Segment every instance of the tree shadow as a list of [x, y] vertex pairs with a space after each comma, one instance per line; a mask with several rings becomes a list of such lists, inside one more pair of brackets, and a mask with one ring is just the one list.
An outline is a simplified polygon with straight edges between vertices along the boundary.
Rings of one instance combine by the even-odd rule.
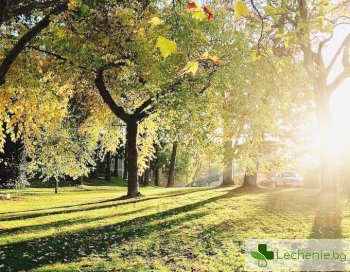
[[[317, 198], [318, 205], [318, 209], [316, 215], [314, 219], [313, 226], [309, 238], [310, 239], [306, 247], [310, 253], [316, 249], [325, 249], [322, 245], [329, 249], [331, 248], [337, 252], [343, 252], [343, 240], [338, 240], [338, 242], [332, 242], [333, 240], [324, 240], [324, 244], [318, 245], [319, 241], [313, 239], [342, 239], [341, 218], [341, 206], [338, 199], [339, 196], [336, 196], [335, 193], [322, 193], [320, 192]], [[314, 271], [324, 270], [325, 266], [321, 261], [312, 262], [305, 260], [302, 265], [300, 270], [305, 271], [310, 271], [311, 266]], [[328, 266], [334, 271], [344, 271], [344, 262], [338, 262], [335, 258], [332, 262], [332, 258]]]
[[[22, 220], [34, 218], [38, 217], [55, 215], [60, 214], [64, 214], [85, 211], [89, 211], [106, 208], [114, 206], [120, 206], [148, 201], [152, 200], [161, 199], [180, 196], [199, 192], [207, 190], [198, 190], [187, 192], [185, 189], [184, 192], [174, 194], [170, 193], [161, 195], [156, 197], [142, 197], [133, 199], [123, 200], [125, 199], [116, 198], [95, 202], [91, 202], [79, 204], [71, 205], [40, 209], [20, 211], [16, 212], [0, 213], [0, 215], [17, 214], [21, 214], [19, 215], [0, 216], [0, 221], [5, 221]], [[64, 209], [64, 210], [48, 212], [51, 210], [56, 210], [59, 209]], [[35, 212], [30, 214], [24, 214], [22, 213]], [[101, 205], [99, 204], [109, 203], [111, 204]], [[86, 206], [96, 205], [91, 207], [86, 207]], [[208, 190], [213, 190], [213, 188], [209, 188]], [[79, 206], [81, 208], [75, 208]], [[46, 212], [39, 212], [44, 211]]]
[[[204, 205], [223, 199], [237, 196], [243, 190], [239, 188], [228, 191], [227, 193], [190, 204], [165, 211], [132, 219], [111, 225], [100, 227], [69, 233], [15, 243], [0, 247], [0, 257], [3, 261], [4, 268], [15, 270], [28, 270], [53, 263], [59, 262], [63, 263], [77, 261], [83, 257], [91, 254], [95, 254], [105, 256], [111, 247], [118, 246], [126, 240], [135, 237], [144, 237], [152, 233], [168, 229], [183, 223], [206, 215], [206, 213], [200, 212], [186, 214], [184, 213], [191, 212]], [[179, 218], [171, 218], [182, 214]]]
[[341, 221], [341, 209], [340, 204], [336, 195], [332, 194], [320, 194], [318, 197], [318, 210], [315, 217], [313, 225], [312, 230], [309, 237], [311, 239], [338, 239], [342, 238]]
[[25, 226], [12, 228], [10, 229], [0, 229], [0, 234], [3, 235], [14, 234], [26, 232], [32, 232], [43, 231], [43, 229], [48, 228], [59, 228], [82, 223], [87, 223], [105, 219], [110, 218], [116, 218], [133, 214], [146, 210], [148, 208], [144, 207], [146, 208], [143, 208], [127, 212], [115, 214], [99, 216], [91, 218], [68, 219], [60, 220], [57, 221], [40, 224]]

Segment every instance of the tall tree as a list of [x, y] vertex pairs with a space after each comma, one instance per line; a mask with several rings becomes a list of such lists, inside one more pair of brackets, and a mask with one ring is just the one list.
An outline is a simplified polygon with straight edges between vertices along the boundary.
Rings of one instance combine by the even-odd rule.
[[[206, 40], [202, 38], [203, 44], [199, 49], [197, 41], [189, 42], [188, 38], [193, 40], [193, 36], [203, 37], [202, 26], [206, 26], [205, 22], [194, 24], [199, 19], [193, 16], [199, 12], [191, 13], [184, 12], [183, 5], [160, 9], [150, 3], [135, 4], [131, 9], [123, 5], [114, 8], [114, 12], [110, 13], [110, 2], [108, 6], [98, 6], [99, 10], [92, 14], [89, 19], [93, 21], [96, 30], [91, 35], [97, 40], [101, 38], [100, 29], [104, 31], [109, 23], [119, 22], [123, 27], [116, 29], [112, 35], [108, 35], [109, 39], [104, 38], [103, 42], [120, 52], [117, 57], [96, 69], [95, 85], [103, 100], [113, 113], [126, 124], [126, 136], [128, 156], [127, 160], [128, 174], [128, 197], [134, 197], [140, 195], [138, 187], [138, 146], [139, 124], [160, 108], [171, 105], [171, 99], [184, 92], [190, 92], [194, 95], [204, 91], [207, 83], [206, 71], [214, 71], [217, 63], [216, 59], [209, 58], [209, 56], [201, 58], [203, 76], [193, 77], [186, 75], [190, 73], [196, 74], [199, 66], [198, 50], [204, 46]], [[178, 24], [182, 24], [182, 32], [175, 32], [167, 29], [167, 25], [171, 25], [173, 21]], [[164, 37], [165, 35], [179, 37], [177, 43]], [[159, 49], [163, 60], [159, 58], [159, 53], [155, 50], [154, 43], [150, 43], [149, 40], [154, 41]], [[120, 100], [119, 105], [113, 95], [115, 91]], [[87, 25], [83, 23], [80, 31], [84, 32]], [[98, 17], [108, 11], [109, 17]], [[185, 53], [193, 56], [193, 60], [186, 58]], [[144, 30], [147, 25], [151, 27], [149, 31]], [[182, 68], [181, 74], [175, 71]], [[176, 54], [175, 50], [184, 51]], [[93, 41], [96, 46], [101, 44]], [[107, 52], [102, 52], [110, 54], [107, 46]], [[121, 15], [115, 18], [115, 14]], [[139, 30], [135, 32], [135, 26]], [[201, 9], [200, 13], [205, 14]], [[148, 71], [153, 71], [152, 75]]]
[[175, 179], [175, 171], [176, 161], [177, 151], [178, 143], [176, 140], [173, 144], [172, 149], [170, 163], [169, 167], [169, 171], [167, 185], [168, 189], [170, 187], [174, 187]]
[[[264, 36], [267, 46], [271, 47], [274, 54], [280, 57], [287, 57], [291, 55], [301, 55], [305, 70], [307, 71], [307, 81], [311, 82], [313, 86], [314, 99], [316, 106], [316, 110], [320, 128], [319, 132], [320, 144], [321, 178], [322, 188], [327, 191], [334, 187], [335, 183], [333, 179], [334, 171], [330, 155], [332, 152], [329, 148], [331, 124], [331, 116], [329, 106], [329, 101], [330, 97], [345, 79], [350, 78], [350, 60], [349, 56], [350, 38], [350, 34], [345, 35], [342, 42], [338, 44], [334, 51], [334, 54], [329, 62], [325, 58], [324, 53], [328, 43], [333, 40], [333, 34], [337, 27], [344, 24], [350, 24], [347, 15], [349, 10], [347, 1], [340, 1], [336, 3], [329, 1], [319, 1], [309, 2], [305, 0], [293, 0], [287, 1], [268, 2], [263, 8], [266, 15], [261, 24], [269, 25], [269, 29]], [[335, 67], [341, 63], [344, 69], [339, 72], [337, 76], [332, 77]]]
[[109, 150], [106, 154], [105, 165], [105, 178], [107, 181], [111, 181], [111, 153]]

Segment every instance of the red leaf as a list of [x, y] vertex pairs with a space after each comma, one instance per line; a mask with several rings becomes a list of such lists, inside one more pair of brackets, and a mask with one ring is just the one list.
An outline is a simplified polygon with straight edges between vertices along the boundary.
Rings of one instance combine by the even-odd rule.
[[187, 3], [186, 7], [188, 10], [195, 9], [197, 8], [197, 4], [194, 2], [191, 2]]
[[204, 11], [208, 16], [208, 21], [211, 21], [213, 19], [214, 15], [212, 11], [210, 10], [208, 6], [204, 6], [203, 11], [204, 9]]

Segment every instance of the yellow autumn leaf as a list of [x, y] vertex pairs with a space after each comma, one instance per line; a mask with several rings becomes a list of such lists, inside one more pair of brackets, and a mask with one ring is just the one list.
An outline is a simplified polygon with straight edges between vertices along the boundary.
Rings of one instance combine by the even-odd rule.
[[171, 54], [176, 52], [177, 47], [176, 43], [172, 41], [165, 38], [166, 37], [159, 36], [157, 40], [156, 47], [157, 48], [159, 48], [161, 53], [163, 57], [164, 58], [168, 57]]
[[65, 35], [64, 31], [62, 29], [58, 28], [56, 31], [56, 34], [59, 39], [60, 37], [60, 39], [64, 37]]
[[254, 61], [255, 61], [261, 58], [261, 56], [259, 52], [255, 50], [253, 52], [252, 50], [251, 56], [251, 60]]
[[194, 10], [192, 12], [192, 17], [200, 21], [204, 20], [205, 18], [206, 20], [206, 15], [202, 10], [198, 9]]
[[80, 2], [82, 1], [74, 0], [69, 0], [68, 3], [68, 9], [70, 10], [74, 10], [78, 8], [81, 3]]
[[266, 14], [271, 16], [277, 14], [277, 12], [276, 8], [273, 7], [269, 5], [265, 5], [263, 8]]
[[199, 62], [197, 61], [189, 61], [185, 66], [183, 69], [184, 73], [184, 74], [193, 73], [191, 74], [195, 75], [199, 67]]
[[235, 17], [239, 18], [241, 17], [245, 17], [249, 15], [249, 10], [247, 6], [244, 1], [238, 0], [240, 1], [236, 1], [234, 5]]
[[209, 58], [215, 65], [219, 65], [221, 63], [221, 59], [217, 56], [216, 55], [212, 56], [209, 56]]
[[156, 26], [164, 23], [164, 21], [158, 17], [153, 17], [152, 19], [148, 21], [151, 25], [152, 23], [152, 26]]

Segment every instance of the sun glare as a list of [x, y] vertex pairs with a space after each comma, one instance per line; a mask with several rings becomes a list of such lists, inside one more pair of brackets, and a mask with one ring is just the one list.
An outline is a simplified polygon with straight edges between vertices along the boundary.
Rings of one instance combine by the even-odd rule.
[[[350, 79], [343, 81], [343, 82], [331, 96], [329, 103], [332, 117], [332, 128], [328, 140], [328, 147], [331, 155], [342, 155], [347, 149], [347, 140], [350, 136]], [[334, 34], [332, 39], [323, 50], [323, 56], [326, 66], [331, 62], [336, 54], [336, 50], [343, 41], [348, 33], [350, 33], [350, 29], [349, 25], [341, 25], [335, 28]], [[341, 55], [335, 60], [335, 64], [329, 74], [328, 82], [332, 82], [343, 70], [343, 66], [341, 61], [342, 55]]]
[[333, 150], [337, 153], [345, 151], [344, 147], [347, 142], [347, 140], [350, 136], [350, 78], [349, 80], [344, 81], [342, 85], [332, 94], [330, 101], [330, 109], [332, 116], [332, 124], [331, 141], [330, 146], [331, 144]]

